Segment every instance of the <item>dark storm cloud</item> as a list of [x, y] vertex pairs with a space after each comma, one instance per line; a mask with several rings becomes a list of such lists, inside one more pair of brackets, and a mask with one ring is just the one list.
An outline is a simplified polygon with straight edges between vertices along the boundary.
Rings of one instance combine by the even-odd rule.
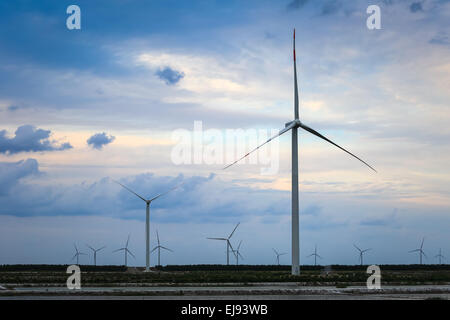
[[156, 75], [168, 85], [173, 85], [177, 83], [184, 77], [184, 73], [170, 68], [171, 67], [166, 67], [162, 69], [161, 69], [156, 72]]
[[101, 132], [103, 133], [98, 133], [93, 135], [87, 140], [87, 144], [96, 149], [100, 150], [104, 146], [111, 143], [115, 140], [115, 137], [111, 135], [108, 136], [105, 132]]
[[416, 13], [416, 12], [423, 11], [422, 3], [420, 2], [415, 2], [411, 4], [410, 7], [409, 6], [411, 12]]
[[9, 139], [6, 135], [6, 130], [0, 130], [0, 153], [11, 154], [22, 152], [56, 151], [57, 151], [73, 148], [69, 143], [64, 143], [58, 146], [54, 140], [48, 140], [51, 134], [50, 130], [39, 129], [29, 125], [22, 125], [15, 132], [15, 136]]
[[339, 1], [335, 0], [329, 0], [331, 1], [327, 1], [323, 6], [321, 11], [321, 15], [331, 15], [336, 13], [341, 9], [342, 5]]
[[7, 107], [8, 111], [13, 111], [11, 112], [18, 110], [19, 108], [19, 106], [15, 105], [11, 105]]
[[17, 184], [22, 178], [39, 174], [38, 163], [35, 159], [29, 159], [16, 162], [0, 162], [0, 196], [7, 193], [11, 187]]
[[287, 9], [293, 10], [300, 9], [310, 0], [293, 0], [287, 5]]

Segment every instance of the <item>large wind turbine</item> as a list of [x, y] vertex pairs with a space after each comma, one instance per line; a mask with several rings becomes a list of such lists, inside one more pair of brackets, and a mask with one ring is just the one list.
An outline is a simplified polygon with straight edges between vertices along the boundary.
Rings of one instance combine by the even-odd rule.
[[71, 261], [76, 258], [77, 263], [75, 264], [79, 265], [79, 256], [82, 255], [86, 255], [88, 254], [79, 251], [75, 243], [74, 242], [74, 247], [76, 252], [74, 256], [72, 257]]
[[358, 247], [354, 244], [354, 246], [359, 252], [360, 263], [361, 267], [363, 264], [363, 254], [366, 252], [373, 249], [370, 248], [366, 249], [363, 250]]
[[126, 241], [126, 246], [122, 248], [115, 250], [112, 252], [124, 251], [125, 268], [127, 265], [127, 255], [129, 254], [134, 258], [135, 258], [134, 254], [128, 249], [129, 239], [130, 239], [130, 235], [128, 235], [127, 242]]
[[316, 261], [317, 263], [317, 257], [321, 258], [322, 260], [322, 257], [318, 254], [317, 253], [317, 245], [315, 245], [315, 248], [314, 253], [310, 254], [308, 257], [314, 256], [314, 266], [318, 265], [317, 264]]
[[435, 258], [439, 258], [439, 264], [442, 264], [442, 259], [445, 259], [445, 255], [444, 257], [441, 253], [441, 247], [439, 250], [439, 254], [436, 255]]
[[292, 221], [292, 268], [291, 273], [294, 275], [300, 275], [299, 246], [299, 194], [298, 171], [298, 128], [301, 128], [318, 137], [330, 143], [357, 159], [376, 172], [376, 170], [364, 161], [352, 153], [343, 148], [308, 126], [299, 120], [299, 103], [297, 77], [296, 64], [295, 41], [295, 30], [294, 28], [293, 47], [294, 77], [294, 120], [286, 123], [284, 129], [280, 130], [278, 134], [272, 137], [265, 142], [234, 162], [224, 168], [225, 169], [233, 165], [272, 140], [291, 130], [292, 130]]
[[106, 246], [100, 247], [102, 248], [95, 249], [89, 245], [86, 246], [89, 247], [93, 252], [94, 262], [94, 266], [96, 266], [96, 256], [97, 252], [105, 248], [106, 248]]
[[277, 264], [280, 265], [279, 257], [286, 254], [287, 253], [279, 253], [273, 248], [272, 248], [275, 254], [276, 254]]
[[423, 240], [422, 240], [420, 248], [413, 250], [409, 251], [409, 253], [415, 252], [419, 252], [419, 259], [421, 265], [422, 263], [422, 255], [426, 257], [427, 257], [423, 250], [424, 239], [423, 237]]
[[174, 251], [170, 249], [160, 245], [160, 241], [159, 237], [158, 230], [156, 230], [157, 235], [157, 239], [158, 245], [156, 247], [155, 246], [151, 252], [156, 251], [154, 250], [158, 249], [158, 263], [159, 267], [161, 265], [160, 262], [160, 253], [161, 249], [167, 250], [168, 251], [172, 252]]
[[233, 248], [230, 242], [230, 239], [239, 225], [241, 223], [239, 222], [235, 227], [231, 233], [228, 237], [229, 238], [208, 238], [206, 239], [217, 240], [226, 241], [227, 245], [227, 265], [229, 265], [229, 249], [232, 248], [230, 249], [234, 252]]
[[150, 233], [149, 229], [150, 221], [149, 223], [150, 215], [150, 205], [153, 201], [162, 196], [174, 190], [180, 186], [181, 184], [178, 185], [171, 189], [152, 198], [148, 199], [146, 199], [119, 182], [114, 180], [114, 182], [115, 182], [127, 190], [135, 195], [146, 203], [146, 270], [145, 270], [147, 273], [150, 269]]
[[244, 259], [240, 252], [240, 248], [242, 243], [242, 239], [239, 243], [239, 244], [236, 250], [233, 250], [233, 252], [236, 258], [236, 265], [239, 265], [239, 258], [240, 256], [243, 260]]

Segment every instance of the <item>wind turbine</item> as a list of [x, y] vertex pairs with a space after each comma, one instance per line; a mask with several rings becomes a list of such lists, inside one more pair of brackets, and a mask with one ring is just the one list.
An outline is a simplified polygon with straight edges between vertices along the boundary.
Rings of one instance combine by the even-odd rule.
[[127, 255], [129, 254], [134, 258], [135, 258], [134, 254], [128, 249], [129, 239], [130, 239], [130, 235], [128, 235], [127, 242], [126, 241], [126, 246], [124, 247], [113, 251], [113, 253], [116, 252], [124, 250], [122, 251], [124, 251], [125, 261], [125, 266], [127, 266]]
[[136, 193], [129, 188], [117, 181], [113, 180], [115, 182], [127, 190], [135, 195], [146, 203], [146, 270], [144, 271], [148, 272], [150, 269], [150, 233], [149, 229], [150, 221], [149, 223], [150, 215], [150, 205], [153, 201], [162, 196], [172, 191], [181, 186], [181, 184], [178, 185], [171, 189], [152, 198], [148, 199], [145, 198]]
[[96, 267], [96, 256], [97, 252], [107, 247], [105, 246], [104, 246], [98, 249], [95, 249], [89, 245], [86, 246], [88, 247], [93, 251], [94, 255], [94, 264]]
[[423, 250], [424, 238], [423, 238], [420, 248], [413, 250], [409, 251], [409, 253], [415, 252], [419, 252], [419, 259], [421, 266], [422, 264], [422, 255], [426, 257], [427, 257]]
[[368, 251], [373, 249], [370, 248], [362, 250], [354, 244], [354, 247], [359, 251], [360, 263], [361, 267], [363, 264], [363, 254]]
[[299, 193], [298, 170], [298, 129], [301, 128], [318, 137], [330, 143], [357, 159], [376, 172], [376, 170], [367, 163], [352, 153], [332, 141], [299, 120], [299, 103], [297, 77], [296, 65], [295, 42], [295, 30], [294, 28], [293, 47], [294, 77], [294, 120], [285, 124], [285, 128], [281, 130], [275, 135], [242, 157], [224, 168], [225, 169], [235, 164], [274, 139], [291, 130], [292, 130], [292, 217], [291, 221], [292, 225], [292, 266], [291, 273], [294, 275], [300, 275], [299, 245]]
[[275, 254], [276, 254], [277, 264], [280, 265], [279, 257], [288, 253], [279, 253], [273, 248], [272, 248]]
[[154, 248], [151, 252], [151, 253], [157, 249], [158, 249], [158, 263], [159, 267], [161, 265], [160, 262], [160, 249], [162, 249], [172, 252], [174, 251], [170, 249], [160, 245], [160, 241], [159, 237], [158, 230], [156, 230], [157, 234], [157, 239], [158, 245], [155, 247]]
[[314, 266], [318, 265], [317, 264], [316, 262], [317, 258], [318, 257], [322, 259], [322, 257], [318, 254], [317, 253], [317, 245], [315, 245], [315, 248], [314, 253], [310, 254], [308, 257], [314, 256]]
[[239, 265], [239, 258], [240, 256], [243, 260], [244, 259], [240, 252], [240, 248], [242, 243], [242, 239], [239, 243], [239, 244], [236, 250], [233, 250], [233, 252], [236, 258], [236, 265]]
[[439, 264], [442, 264], [442, 258], [445, 259], [445, 255], [444, 257], [441, 253], [441, 247], [439, 250], [439, 254], [435, 256], [435, 258], [439, 258]]
[[81, 253], [83, 252], [78, 251], [78, 249], [75, 243], [74, 244], [75, 250], [76, 252], [72, 259], [71, 260], [71, 261], [76, 258], [77, 263], [75, 264], [79, 265], [79, 256], [82, 255], [86, 255], [86, 253]]
[[231, 233], [228, 237], [229, 238], [208, 238], [206, 239], [217, 240], [226, 241], [227, 245], [227, 265], [229, 265], [229, 249], [231, 248], [233, 252], [234, 252], [233, 248], [229, 240], [231, 240], [230, 239], [239, 225], [241, 223], [239, 222], [235, 227]]

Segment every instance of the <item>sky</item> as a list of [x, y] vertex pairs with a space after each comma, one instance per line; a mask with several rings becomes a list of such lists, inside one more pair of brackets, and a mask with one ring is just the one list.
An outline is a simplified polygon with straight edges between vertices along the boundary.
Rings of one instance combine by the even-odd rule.
[[[291, 140], [289, 133], [261, 148], [254, 164], [245, 161], [223, 171], [225, 165], [293, 120], [293, 91], [292, 34], [295, 27], [301, 121], [362, 158], [377, 169], [377, 174], [342, 151], [302, 130], [299, 135], [300, 201], [300, 264], [313, 264], [313, 258], [307, 258], [317, 244], [321, 264], [358, 264], [358, 254], [353, 245], [373, 249], [365, 254], [365, 264], [418, 263], [418, 256], [407, 251], [418, 248], [424, 237], [425, 263], [436, 263], [439, 249], [450, 258], [450, 170], [450, 0], [379, 0], [193, 1], [81, 0], [74, 1], [20, 0], [0, 2], [0, 264], [31, 263], [71, 263], [74, 242], [84, 253], [91, 253], [86, 245], [108, 247], [97, 256], [98, 264], [122, 264], [123, 255], [111, 251], [122, 247], [130, 234], [131, 265], [145, 265], [145, 203], [113, 181], [119, 181], [145, 197], [153, 197], [183, 183], [180, 187], [156, 200], [151, 205], [151, 248], [155, 247], [157, 229], [163, 245], [175, 251], [162, 253], [162, 264], [225, 264], [226, 244], [205, 238], [226, 236], [241, 222], [232, 239], [233, 246], [242, 241], [243, 264], [273, 264], [277, 260], [272, 250], [291, 252]], [[189, 156], [189, 163], [176, 161], [177, 133], [190, 133], [188, 142], [197, 139], [193, 131], [198, 123], [209, 133], [200, 138], [205, 149], [222, 139], [227, 147], [228, 129], [257, 133], [255, 139], [244, 139], [234, 150], [210, 161]], [[379, 5], [382, 29], [367, 29], [368, 5]], [[67, 29], [68, 7], [74, 3], [80, 7], [81, 29]], [[80, 263], [92, 263], [92, 256], [82, 256]], [[290, 265], [290, 254], [281, 257], [281, 263]], [[152, 266], [158, 256], [151, 255]]]

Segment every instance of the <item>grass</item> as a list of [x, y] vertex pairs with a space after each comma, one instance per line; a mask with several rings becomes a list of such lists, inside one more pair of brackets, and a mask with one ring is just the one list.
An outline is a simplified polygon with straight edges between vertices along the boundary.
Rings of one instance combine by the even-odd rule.
[[[322, 267], [302, 267], [302, 272], [300, 276], [292, 276], [287, 266], [232, 266], [201, 265], [195, 266], [170, 266], [157, 268], [155, 272], [145, 273], [135, 268], [126, 269], [122, 267], [110, 266], [101, 266], [96, 268], [92, 266], [80, 266], [82, 271], [81, 278], [84, 286], [142, 286], [150, 284], [181, 285], [189, 283], [216, 283], [220, 284], [233, 283], [239, 283], [249, 285], [260, 282], [297, 282], [303, 285], [319, 285], [346, 286], [354, 284], [365, 284], [369, 274], [365, 273], [366, 267], [356, 266], [332, 266], [330, 274], [325, 274]], [[62, 265], [46, 266], [0, 266], [0, 282], [3, 286], [18, 284], [22, 286], [33, 285], [45, 286], [64, 285], [69, 275], [65, 272], [67, 267]], [[381, 280], [383, 284], [404, 285], [427, 284], [443, 284], [450, 283], [450, 266], [436, 268], [410, 265], [404, 265], [403, 269], [399, 266], [381, 266]]]

